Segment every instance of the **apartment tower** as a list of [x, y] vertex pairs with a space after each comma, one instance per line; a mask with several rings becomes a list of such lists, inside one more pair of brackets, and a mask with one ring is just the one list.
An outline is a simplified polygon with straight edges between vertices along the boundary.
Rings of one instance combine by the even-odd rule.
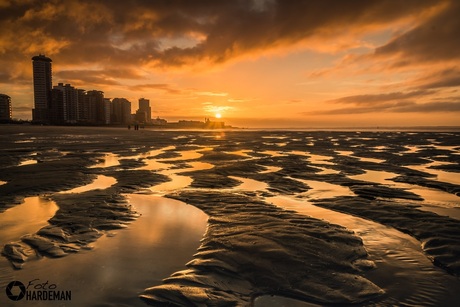
[[32, 111], [32, 117], [33, 121], [44, 123], [49, 123], [49, 111], [51, 104], [52, 78], [52, 60], [44, 55], [41, 54], [32, 58], [33, 72], [34, 98], [34, 108]]
[[10, 121], [12, 118], [12, 113], [11, 100], [10, 96], [4, 94], [0, 94], [0, 121]]
[[144, 98], [140, 98], [139, 101], [139, 107], [138, 112], [144, 112], [145, 114], [146, 119], [145, 120], [146, 123], [150, 123], [152, 122], [151, 111], [150, 102], [149, 100]]

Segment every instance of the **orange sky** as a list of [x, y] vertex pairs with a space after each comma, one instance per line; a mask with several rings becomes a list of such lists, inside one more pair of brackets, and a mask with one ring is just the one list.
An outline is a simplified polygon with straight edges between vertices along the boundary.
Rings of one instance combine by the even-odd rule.
[[293, 1], [286, 0], [196, 1], [92, 1], [88, 0], [20, 1], [0, 0], [0, 92], [12, 97], [14, 118], [30, 119], [33, 105], [31, 57], [42, 52], [53, 59], [53, 84], [64, 82], [88, 90], [102, 90], [108, 98], [124, 97], [132, 101], [133, 113], [141, 96], [150, 99], [154, 117], [159, 116], [170, 121], [181, 119], [201, 119], [220, 113], [225, 123], [243, 127], [325, 127], [459, 125], [460, 111], [460, 38], [460, 1], [439, 0]]

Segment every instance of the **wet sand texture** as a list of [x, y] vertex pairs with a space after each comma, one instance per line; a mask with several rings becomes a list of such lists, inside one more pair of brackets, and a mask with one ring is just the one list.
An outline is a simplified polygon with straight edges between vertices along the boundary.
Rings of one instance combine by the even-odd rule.
[[381, 289], [360, 275], [363, 269], [373, 268], [373, 263], [366, 259], [367, 254], [361, 240], [345, 228], [322, 221], [299, 215], [292, 211], [284, 210], [245, 194], [193, 191], [169, 195], [171, 197], [195, 205], [209, 215], [209, 225], [201, 245], [194, 257], [187, 265], [187, 270], [175, 273], [164, 281], [163, 285], [147, 289], [141, 298], [155, 306], [172, 302], [180, 306], [187, 306], [204, 304], [209, 306], [248, 305], [253, 298], [262, 293], [277, 294], [322, 303], [356, 303], [376, 296], [383, 293]]
[[433, 262], [440, 267], [455, 275], [460, 276], [460, 221], [444, 216], [440, 216], [434, 213], [419, 210], [410, 206], [403, 206], [386, 201], [372, 201], [359, 197], [339, 197], [332, 199], [326, 199], [313, 202], [318, 206], [366, 218], [395, 228], [412, 236], [421, 241], [423, 250], [429, 255]]
[[[275, 294], [323, 304], [332, 303], [340, 304], [362, 302], [383, 294], [382, 290], [364, 277], [365, 271], [374, 268], [360, 238], [345, 228], [279, 208], [268, 203], [265, 198], [273, 196], [293, 197], [327, 208], [358, 216], [393, 227], [411, 235], [420, 241], [426, 254], [436, 265], [454, 275], [460, 275], [460, 220], [417, 209], [427, 202], [409, 187], [426, 187], [456, 197], [460, 195], [460, 186], [451, 182], [441, 182], [434, 174], [412, 168], [435, 162], [440, 164], [432, 168], [460, 175], [460, 133], [334, 132], [254, 131], [203, 131], [195, 132], [173, 131], [130, 131], [118, 129], [71, 127], [4, 127], [0, 130], [0, 180], [7, 183], [0, 183], [0, 213], [29, 196], [45, 194], [56, 202], [59, 209], [46, 227], [4, 246], [2, 253], [19, 269], [33, 253], [53, 257], [61, 257], [87, 247], [107, 230], [126, 227], [137, 215], [125, 198], [123, 193], [152, 193], [151, 187], [171, 179], [158, 171], [139, 169], [148, 163], [141, 156], [155, 150], [176, 146], [155, 158], [169, 158], [160, 162], [175, 168], [184, 168], [190, 161], [212, 163], [213, 168], [179, 172], [192, 179], [190, 186], [167, 196], [195, 206], [209, 215], [209, 226], [199, 249], [185, 269], [165, 279], [162, 284], [153, 284], [140, 297], [151, 305], [214, 305], [218, 306], [249, 305], [256, 296]], [[321, 182], [347, 189], [353, 195], [311, 199], [309, 181]], [[60, 193], [92, 182], [100, 175], [113, 177], [117, 183], [107, 188], [79, 193]], [[267, 185], [266, 189], [247, 191], [238, 190], [239, 178], [248, 178]], [[394, 177], [382, 182], [355, 179], [369, 171], [392, 173]], [[94, 167], [108, 152], [119, 156], [119, 166]], [[195, 158], [178, 160], [178, 151], [211, 148]], [[31, 159], [38, 163], [19, 165]]]

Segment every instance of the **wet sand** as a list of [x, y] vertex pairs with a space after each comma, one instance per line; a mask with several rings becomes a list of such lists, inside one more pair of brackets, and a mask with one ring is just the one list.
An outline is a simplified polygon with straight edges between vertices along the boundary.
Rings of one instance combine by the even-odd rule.
[[[460, 222], [460, 132], [416, 132], [214, 131], [131, 131], [113, 128], [2, 126], [0, 132], [0, 217], [13, 223], [2, 239], [4, 261], [9, 260], [9, 267], [2, 266], [1, 284], [5, 285], [15, 276], [29, 277], [52, 266], [58, 272], [65, 272], [79, 261], [84, 274], [74, 276], [70, 284], [76, 294], [88, 287], [86, 280], [95, 279], [98, 286], [109, 290], [84, 302], [90, 304], [137, 304], [190, 306], [203, 304], [256, 306], [341, 304], [384, 306], [403, 304], [455, 306], [460, 299]], [[173, 267], [172, 271], [153, 274], [163, 260], [152, 262], [150, 237], [160, 230], [135, 227], [142, 218], [136, 207], [136, 197], [143, 198], [145, 208], [162, 199], [166, 203], [174, 199], [197, 208], [207, 215], [207, 228], [198, 247], [192, 237], [175, 244], [193, 246]], [[41, 196], [56, 204], [59, 210], [44, 215], [33, 227], [17, 231], [12, 211], [28, 198]], [[86, 266], [92, 261], [103, 263], [110, 260], [114, 263], [109, 270], [123, 272], [137, 287], [123, 286], [110, 279], [100, 279], [101, 273]], [[116, 250], [105, 243], [134, 230], [138, 239], [128, 247]], [[145, 267], [145, 273], [130, 272], [122, 267], [134, 261], [140, 267]], [[180, 210], [175, 210], [177, 224], [187, 224]], [[195, 222], [190, 216], [190, 225], [204, 227], [205, 220]], [[143, 256], [135, 260], [126, 256], [132, 252]], [[126, 289], [118, 294], [109, 295], [118, 286]], [[171, 257], [176, 253], [172, 247], [168, 247]], [[73, 304], [83, 303], [75, 297]]]

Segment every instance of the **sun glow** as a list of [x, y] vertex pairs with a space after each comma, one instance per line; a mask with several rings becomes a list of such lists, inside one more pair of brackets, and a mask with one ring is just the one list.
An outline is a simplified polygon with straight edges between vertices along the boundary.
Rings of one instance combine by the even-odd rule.
[[222, 116], [220, 113], [217, 113], [216, 112], [215, 117], [219, 119], [223, 117]]

